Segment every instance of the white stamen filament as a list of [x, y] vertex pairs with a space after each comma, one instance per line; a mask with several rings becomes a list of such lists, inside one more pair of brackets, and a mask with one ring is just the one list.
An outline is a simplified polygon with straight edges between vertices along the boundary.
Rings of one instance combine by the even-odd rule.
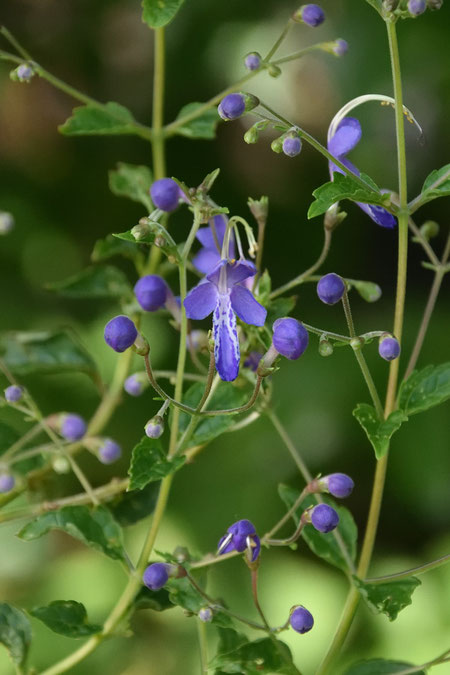
[[231, 533], [229, 533], [221, 544], [218, 549], [217, 554], [219, 554], [227, 547], [231, 540], [233, 536]]

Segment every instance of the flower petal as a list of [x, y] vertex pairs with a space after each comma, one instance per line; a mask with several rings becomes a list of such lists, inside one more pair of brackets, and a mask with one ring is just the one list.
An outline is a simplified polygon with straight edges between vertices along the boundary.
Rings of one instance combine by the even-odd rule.
[[222, 246], [227, 224], [227, 220], [224, 215], [219, 214], [210, 219], [208, 226], [200, 228], [197, 233], [196, 237], [204, 247], [217, 250], [216, 243], [213, 234], [211, 224], [214, 223], [215, 228], [218, 241], [220, 247]]
[[191, 319], [201, 320], [208, 316], [214, 309], [216, 305], [218, 293], [216, 287], [212, 284], [206, 281], [196, 286], [189, 292], [184, 301], [186, 316]]
[[356, 202], [359, 207], [366, 213], [370, 216], [371, 219], [377, 224], [382, 227], [392, 229], [397, 225], [397, 220], [392, 214], [382, 207], [377, 205], [372, 205]]
[[336, 131], [328, 143], [328, 149], [330, 153], [339, 158], [349, 153], [357, 144], [360, 140], [362, 135], [361, 127], [359, 121], [355, 118], [349, 117], [345, 117], [339, 124]]
[[193, 257], [192, 262], [195, 268], [200, 272], [205, 275], [212, 271], [212, 270], [220, 261], [220, 256], [219, 252], [215, 249], [205, 248], [207, 247], [202, 247], [197, 254]]
[[217, 304], [213, 316], [213, 330], [215, 345], [215, 360], [217, 371], [221, 379], [225, 381], [233, 381], [237, 377], [239, 370], [240, 350], [236, 327], [236, 318], [232, 309], [229, 294], [219, 294]]
[[256, 301], [251, 292], [242, 286], [235, 285], [232, 290], [230, 295], [232, 307], [240, 319], [246, 323], [257, 326], [263, 326], [267, 315], [267, 311], [261, 304]]
[[233, 263], [228, 263], [227, 268], [227, 284], [229, 289], [235, 284], [240, 283], [246, 279], [255, 275], [257, 271], [256, 266], [250, 261], [243, 259], [241, 259]]

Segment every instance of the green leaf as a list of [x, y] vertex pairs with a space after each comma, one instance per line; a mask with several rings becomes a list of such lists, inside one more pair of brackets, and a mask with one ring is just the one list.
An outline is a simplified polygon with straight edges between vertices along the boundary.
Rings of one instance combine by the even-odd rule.
[[278, 318], [282, 318], [288, 316], [295, 306], [297, 298], [294, 296], [289, 297], [282, 297], [271, 300], [268, 307], [268, 311], [266, 321], [266, 325], [271, 328], [273, 324]]
[[408, 415], [412, 415], [426, 410], [432, 407], [436, 406], [450, 398], [450, 362], [436, 366], [430, 365], [419, 371], [415, 371], [401, 384], [399, 395], [399, 407]]
[[[423, 185], [421, 195], [419, 195], [420, 203], [423, 204], [440, 197], [446, 196], [450, 196], [450, 163], [441, 168], [433, 170], [426, 179]], [[435, 188], [434, 186], [438, 181], [439, 183]]]
[[[325, 533], [320, 533], [311, 525], [307, 525], [301, 533], [303, 538], [314, 553], [328, 562], [346, 571], [348, 570], [347, 562], [341, 550], [333, 532]], [[339, 524], [335, 531], [340, 534], [352, 561], [354, 561], [356, 557], [357, 528], [352, 515], [349, 510], [342, 506], [337, 504], [331, 499], [323, 496], [323, 501], [332, 506], [338, 513], [340, 520]], [[300, 496], [300, 491], [285, 485], [279, 485], [279, 495], [289, 510]], [[294, 522], [298, 525], [300, 516], [305, 509], [318, 503], [313, 497], [309, 496], [302, 502], [297, 511], [294, 518]]]
[[382, 8], [382, 4], [381, 0], [366, 0], [368, 3], [369, 4], [380, 13], [381, 13]]
[[24, 526], [16, 536], [26, 541], [30, 541], [39, 538], [51, 530], [57, 529], [63, 531], [113, 559], [124, 560], [125, 556], [122, 540], [122, 533], [121, 529], [107, 508], [99, 506], [92, 509], [84, 505], [77, 506], [66, 506], [56, 511], [52, 511], [41, 515]]
[[130, 111], [122, 105], [113, 102], [109, 102], [103, 105], [99, 105], [89, 104], [74, 108], [72, 112], [72, 116], [66, 120], [64, 124], [59, 126], [59, 131], [64, 135], [108, 135], [133, 134], [138, 133], [139, 128], [136, 121]]
[[90, 298], [96, 299], [105, 298], [123, 298], [129, 296], [132, 292], [131, 287], [125, 274], [119, 269], [110, 265], [102, 265], [89, 267], [76, 274], [61, 281], [51, 283], [46, 285], [47, 290], [55, 291], [58, 295], [64, 297], [81, 299]]
[[0, 603], [0, 642], [6, 647], [13, 662], [17, 664], [23, 664], [27, 656], [32, 637], [30, 622], [23, 612], [16, 608], [6, 603]]
[[185, 0], [143, 0], [142, 3], [143, 12], [142, 19], [150, 28], [157, 28], [162, 27], [169, 23], [174, 18], [184, 1]]
[[143, 204], [149, 212], [153, 210], [153, 207], [149, 192], [152, 181], [152, 175], [150, 170], [147, 166], [122, 163], [117, 163], [117, 169], [109, 171], [109, 186], [112, 192], [118, 196], [126, 197], [132, 200]]
[[391, 436], [400, 428], [402, 424], [408, 420], [408, 416], [400, 409], [391, 413], [385, 421], [380, 420], [374, 407], [368, 404], [358, 404], [356, 408], [353, 410], [353, 414], [356, 418], [364, 430], [375, 451], [375, 454], [378, 460], [385, 455], [389, 448]]
[[210, 668], [217, 668], [224, 673], [245, 673], [245, 675], [259, 675], [262, 673], [270, 674], [277, 673], [283, 673], [287, 675], [298, 673], [298, 671], [293, 664], [291, 652], [286, 644], [278, 640], [273, 640], [270, 638], [263, 638], [250, 642], [246, 642], [235, 649], [227, 652], [217, 654], [209, 664]]
[[134, 600], [134, 609], [138, 610], [141, 609], [151, 609], [155, 611], [162, 611], [173, 608], [174, 604], [169, 600], [169, 592], [165, 587], [157, 591], [153, 591], [143, 586], [139, 591]]
[[72, 638], [80, 638], [98, 633], [102, 630], [102, 626], [88, 623], [87, 613], [83, 604], [72, 600], [66, 601], [57, 600], [50, 603], [49, 605], [35, 608], [29, 613], [34, 617], [40, 620], [49, 628], [56, 633]]
[[57, 373], [74, 371], [86, 373], [94, 377], [98, 372], [95, 363], [90, 355], [78, 341], [74, 333], [67, 331], [57, 332], [25, 332], [7, 333], [0, 338], [0, 351], [6, 364], [13, 373], [19, 376], [25, 376], [31, 374], [38, 374]]
[[[361, 661], [352, 665], [349, 669], [345, 671], [344, 675], [393, 675], [409, 668], [414, 667], [412, 663], [380, 659], [372, 659], [370, 660]], [[421, 670], [416, 672], [415, 675], [426, 675], [425, 671]]]
[[266, 306], [270, 304], [270, 300], [269, 297], [272, 289], [271, 278], [269, 273], [267, 269], [266, 269], [261, 276], [258, 282], [256, 291], [257, 291], [256, 297], [258, 301], [266, 307]]
[[2, 421], [0, 421], [0, 455], [6, 451], [19, 439], [20, 435], [17, 431]]
[[[189, 138], [198, 139], [205, 139], [210, 140], [215, 138], [217, 124], [219, 123], [220, 119], [216, 106], [207, 110], [197, 117], [176, 128], [175, 133]], [[193, 102], [182, 107], [177, 116], [176, 121], [194, 112], [205, 103]]]
[[171, 236], [165, 231], [163, 231], [160, 224], [156, 222], [151, 222], [149, 225], [150, 231], [138, 239], [134, 235], [131, 230], [121, 233], [114, 233], [113, 236], [124, 241], [130, 242], [136, 245], [146, 244], [147, 245], [153, 245], [157, 236], [163, 239], [164, 243], [159, 247], [172, 262], [180, 261], [180, 255], [177, 247]]
[[346, 199], [354, 201], [385, 206], [389, 204], [390, 198], [389, 194], [381, 194], [379, 188], [368, 176], [361, 174], [361, 178], [370, 184], [373, 189], [364, 189], [352, 178], [336, 172], [334, 175], [334, 180], [326, 183], [315, 190], [312, 195], [317, 199], [311, 205], [308, 212], [309, 219], [325, 213], [327, 209], [337, 202]]
[[113, 502], [109, 502], [108, 507], [119, 524], [123, 526], [128, 526], [136, 523], [143, 519], [153, 512], [156, 502], [159, 490], [159, 485], [154, 482], [148, 484], [141, 490], [133, 490], [123, 493], [116, 498]]
[[397, 581], [392, 581], [384, 583], [367, 583], [354, 576], [354, 581], [362, 596], [370, 608], [375, 613], [383, 613], [387, 615], [390, 621], [394, 621], [397, 617], [400, 611], [412, 603], [411, 597], [417, 586], [421, 585], [420, 580], [414, 577], [411, 577]]
[[133, 448], [131, 463], [128, 472], [130, 479], [129, 490], [143, 489], [148, 483], [159, 480], [179, 469], [185, 463], [186, 456], [179, 456], [169, 460], [163, 450], [159, 439], [152, 439], [144, 436], [138, 444]]
[[140, 255], [139, 249], [135, 245], [136, 241], [134, 239], [134, 244], [117, 238], [110, 234], [109, 234], [103, 239], [96, 240], [91, 256], [91, 260], [94, 262], [99, 262], [110, 258], [119, 255], [129, 259], [134, 260]]
[[373, 282], [360, 280], [346, 279], [347, 282], [350, 288], [354, 288], [358, 293], [365, 301], [370, 303], [375, 302], [381, 298], [382, 292], [380, 286]]

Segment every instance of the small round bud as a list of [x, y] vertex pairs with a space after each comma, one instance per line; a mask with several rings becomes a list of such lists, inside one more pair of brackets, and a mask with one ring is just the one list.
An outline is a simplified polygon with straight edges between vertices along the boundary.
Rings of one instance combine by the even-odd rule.
[[198, 613], [198, 617], [201, 621], [206, 622], [211, 622], [213, 618], [213, 610], [209, 607], [202, 607]]
[[334, 473], [318, 479], [319, 486], [325, 491], [338, 498], [344, 498], [349, 496], [353, 490], [354, 486], [354, 482], [348, 475], [341, 473]]
[[76, 414], [65, 414], [67, 415], [62, 415], [60, 425], [60, 433], [67, 441], [76, 441], [80, 439], [85, 435], [87, 428], [86, 424], [83, 418]]
[[9, 492], [14, 489], [15, 483], [15, 479], [13, 475], [6, 473], [0, 473], [0, 493], [5, 493]]
[[408, 10], [412, 16], [418, 16], [425, 12], [426, 8], [426, 0], [409, 0], [407, 6]]
[[396, 9], [397, 9], [399, 2], [399, 0], [383, 0], [382, 4], [385, 11], [392, 12]]
[[259, 131], [257, 126], [253, 125], [248, 129], [244, 135], [244, 141], [248, 144], [254, 144], [258, 141], [259, 135]]
[[353, 338], [352, 338], [349, 343], [353, 350], [357, 351], [362, 349], [364, 345], [364, 339], [358, 336]]
[[71, 469], [70, 464], [67, 458], [62, 455], [56, 455], [52, 460], [51, 465], [52, 463], [52, 468], [57, 474], [61, 475], [68, 474]]
[[25, 63], [18, 66], [16, 70], [17, 79], [21, 82], [27, 82], [27, 83], [31, 80], [34, 75], [34, 71], [32, 67]]
[[311, 630], [314, 624], [314, 620], [312, 614], [303, 606], [299, 605], [292, 608], [290, 616], [289, 622], [292, 628], [297, 632], [303, 634]]
[[333, 52], [336, 56], [340, 57], [345, 55], [348, 52], [349, 46], [347, 41], [343, 39], [337, 39], [334, 44], [333, 48]]
[[268, 75], [274, 78], [278, 78], [281, 74], [282, 72], [280, 67], [274, 64], [270, 64], [267, 69]]
[[428, 240], [435, 237], [439, 234], [440, 229], [438, 224], [434, 221], [429, 220], [424, 223], [420, 228], [421, 234]]
[[271, 150], [279, 154], [279, 153], [283, 152], [283, 137], [281, 137], [274, 139], [271, 143]]
[[180, 189], [177, 183], [172, 178], [162, 178], [153, 183], [150, 188], [150, 195], [154, 205], [159, 209], [166, 212], [171, 212], [177, 208], [180, 196]]
[[149, 438], [156, 439], [160, 438], [164, 431], [164, 422], [162, 416], [157, 415], [150, 419], [146, 424], [144, 429], [146, 434]]
[[311, 522], [315, 529], [323, 533], [327, 533], [335, 529], [339, 522], [339, 517], [336, 511], [332, 507], [327, 504], [319, 504], [311, 510], [310, 515]]
[[317, 293], [320, 300], [326, 304], [332, 305], [335, 304], [341, 300], [344, 294], [346, 288], [345, 283], [341, 277], [334, 273], [329, 273], [320, 279], [317, 285]]
[[273, 325], [273, 336], [272, 341], [276, 351], [291, 360], [295, 360], [301, 356], [307, 348], [309, 340], [309, 335], [302, 323], [290, 317], [277, 319]]
[[233, 93], [224, 97], [218, 107], [218, 112], [221, 118], [226, 121], [237, 119], [245, 112], [245, 100], [241, 93]]
[[7, 402], [12, 403], [18, 402], [22, 397], [24, 393], [24, 388], [20, 386], [16, 385], [9, 385], [4, 391], [5, 398]]
[[145, 218], [142, 218], [137, 225], [136, 225], [131, 229], [131, 233], [135, 239], [135, 240], [139, 241], [151, 234], [151, 229], [149, 224]]
[[391, 336], [383, 337], [383, 335], [380, 339], [378, 351], [380, 356], [387, 361], [391, 361], [396, 359], [400, 354], [401, 349], [399, 343], [396, 338]]
[[117, 352], [123, 352], [127, 349], [132, 346], [138, 336], [138, 332], [135, 325], [131, 319], [124, 315], [119, 315], [108, 322], [105, 327], [104, 338], [108, 345]]
[[321, 7], [315, 4], [307, 4], [303, 5], [294, 13], [293, 18], [294, 21], [301, 22], [311, 27], [316, 27], [323, 23], [325, 19], [325, 15]]
[[244, 62], [247, 69], [251, 71], [257, 70], [261, 65], [262, 60], [261, 55], [257, 52], [250, 52], [245, 58]]
[[138, 302], [143, 309], [147, 311], [155, 311], [163, 307], [166, 301], [168, 289], [167, 285], [163, 278], [157, 275], [146, 275], [138, 280], [134, 287], [134, 291]]
[[297, 136], [288, 136], [284, 138], [282, 145], [282, 149], [284, 154], [290, 157], [293, 157], [299, 154], [302, 146], [300, 138]]
[[319, 354], [324, 357], [327, 357], [333, 354], [334, 350], [333, 346], [326, 337], [322, 336], [321, 337], [319, 341]]
[[167, 582], [169, 578], [170, 565], [166, 563], [155, 563], [148, 566], [145, 570], [143, 576], [143, 582], [145, 586], [151, 590], [157, 591], [163, 587]]
[[0, 235], [4, 235], [8, 233], [13, 229], [14, 225], [14, 219], [11, 213], [5, 212], [0, 212]]
[[131, 375], [125, 380], [124, 385], [124, 390], [132, 396], [137, 397], [141, 395], [146, 388], [147, 382], [147, 378], [145, 373], [136, 373]]
[[103, 443], [100, 447], [98, 451], [98, 456], [100, 461], [104, 464], [110, 464], [114, 462], [120, 458], [122, 454], [121, 448], [119, 444], [110, 438], [106, 438]]

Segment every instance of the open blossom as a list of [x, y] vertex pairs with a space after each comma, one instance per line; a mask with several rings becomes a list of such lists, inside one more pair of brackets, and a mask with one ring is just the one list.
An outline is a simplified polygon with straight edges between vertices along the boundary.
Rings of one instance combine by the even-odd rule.
[[218, 373], [222, 380], [233, 381], [237, 376], [239, 371], [240, 349], [236, 326], [236, 315], [245, 323], [258, 326], [263, 326], [266, 318], [266, 309], [256, 301], [251, 292], [241, 284], [246, 280], [255, 275], [256, 269], [253, 263], [243, 260], [233, 261], [221, 260], [202, 282], [192, 289], [185, 299], [184, 303], [187, 317], [191, 319], [200, 320], [213, 313], [213, 327], [215, 362]]
[[[357, 167], [350, 162], [346, 157], [349, 152], [354, 149], [360, 140], [362, 135], [361, 126], [358, 119], [351, 117], [345, 117], [339, 124], [336, 130], [332, 136], [328, 138], [328, 150], [332, 154], [353, 173], [359, 177], [360, 173]], [[391, 228], [395, 227], [397, 222], [394, 216], [381, 206], [376, 205], [372, 205], [356, 202], [361, 209], [370, 216], [375, 223], [386, 228]], [[345, 173], [337, 166], [330, 161], [329, 166], [331, 177], [333, 178], [334, 172]]]
[[[221, 258], [220, 252], [223, 245], [227, 223], [227, 218], [223, 215], [219, 214], [212, 218], [209, 225], [198, 230], [196, 237], [203, 246], [194, 257], [192, 261], [197, 270], [203, 274], [208, 274], [220, 262]], [[233, 235], [230, 239], [229, 249], [229, 257], [234, 258], [235, 252]], [[216, 239], [214, 236], [213, 227], [215, 231]]]

